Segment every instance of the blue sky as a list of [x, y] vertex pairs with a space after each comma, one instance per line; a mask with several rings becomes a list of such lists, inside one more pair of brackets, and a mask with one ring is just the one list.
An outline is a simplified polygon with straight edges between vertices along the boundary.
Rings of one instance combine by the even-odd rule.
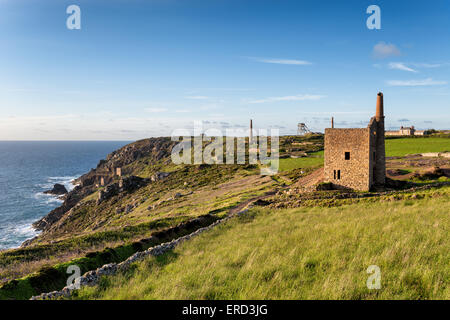
[[[144, 1], [56, 0], [48, 1], [0, 0], [0, 140], [131, 140], [153, 136], [170, 135], [175, 128], [191, 128], [194, 120], [204, 120], [207, 125], [222, 128], [247, 126], [251, 117], [256, 128], [279, 128], [282, 134], [296, 133], [297, 122], [305, 122], [313, 131], [321, 131], [328, 126], [332, 115], [339, 127], [364, 127], [375, 111], [376, 92], [384, 92], [387, 129], [412, 124], [419, 128], [450, 128], [450, 2], [444, 0], [426, 1], [324, 1], [166, 0]], [[66, 7], [76, 3], [81, 9], [81, 30], [69, 30], [66, 26]], [[367, 7], [373, 3], [381, 7], [381, 30], [370, 30], [366, 27]]]

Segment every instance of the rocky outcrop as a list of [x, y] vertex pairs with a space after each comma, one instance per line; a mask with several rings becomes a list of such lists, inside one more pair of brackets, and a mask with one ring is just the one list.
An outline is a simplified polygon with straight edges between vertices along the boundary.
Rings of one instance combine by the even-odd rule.
[[104, 178], [105, 184], [108, 184], [112, 182], [114, 176], [116, 176], [116, 169], [121, 167], [121, 175], [128, 175], [133, 174], [126, 166], [140, 159], [145, 158], [144, 165], [152, 165], [164, 158], [170, 158], [171, 151], [173, 147], [177, 142], [175, 141], [171, 141], [170, 137], [160, 137], [141, 140], [127, 145], [111, 153], [104, 159], [100, 160], [95, 169], [92, 169], [87, 173], [76, 179], [77, 183], [84, 187], [94, 185], [99, 183], [100, 177]]
[[59, 195], [63, 195], [68, 193], [68, 192], [64, 185], [59, 184], [55, 184], [51, 190], [48, 190], [43, 192], [44, 194]]
[[99, 191], [98, 196], [97, 205], [101, 204], [104, 201], [109, 199], [118, 194], [122, 192], [130, 192], [146, 185], [150, 180], [142, 178], [135, 176], [130, 176], [121, 179], [120, 181], [106, 186], [104, 189]]
[[[105, 171], [114, 172], [115, 168], [120, 167], [124, 167], [133, 162], [142, 158], [147, 157], [150, 165], [162, 159], [170, 156], [172, 148], [177, 142], [172, 140], [168, 137], [163, 137], [159, 138], [154, 138], [141, 140], [125, 146], [109, 154], [106, 159], [99, 162], [97, 169], [104, 169]], [[121, 174], [127, 174], [126, 171]]]
[[444, 171], [439, 167], [437, 166], [435, 166], [428, 169], [424, 172], [421, 174], [419, 178], [424, 180], [429, 179], [436, 179], [445, 175]]
[[158, 172], [154, 174], [151, 177], [151, 181], [155, 182], [156, 181], [162, 180], [169, 176], [169, 173], [163, 172]]
[[[43, 218], [33, 223], [33, 227], [38, 230], [43, 231], [50, 227], [53, 224], [60, 220], [63, 215], [71, 209], [82, 199], [92, 193], [96, 189], [93, 187], [86, 187], [76, 186], [71, 192], [67, 193], [65, 200], [61, 206], [53, 210]], [[22, 246], [29, 245], [30, 241], [26, 243], [22, 244]]]
[[[122, 179], [121, 182], [115, 182], [115, 168], [122, 168], [122, 175], [133, 174], [124, 167], [139, 159], [146, 158], [145, 165], [151, 165], [166, 157], [170, 157], [171, 150], [177, 142], [171, 141], [170, 137], [160, 137], [141, 140], [125, 146], [109, 154], [104, 160], [100, 160], [96, 168], [91, 170], [74, 181], [79, 185], [71, 191], [64, 194], [64, 203], [59, 207], [53, 210], [43, 218], [33, 223], [33, 227], [38, 230], [43, 231], [47, 230], [52, 225], [59, 221], [61, 217], [74, 207], [80, 200], [96, 191], [101, 178], [107, 186], [99, 197], [99, 203], [123, 191], [130, 191], [148, 183], [140, 178], [132, 176]], [[155, 178], [156, 180], [165, 178], [169, 174], [159, 172]], [[32, 240], [23, 244], [23, 246], [29, 245], [34, 241]], [[58, 187], [58, 190], [63, 190]]]

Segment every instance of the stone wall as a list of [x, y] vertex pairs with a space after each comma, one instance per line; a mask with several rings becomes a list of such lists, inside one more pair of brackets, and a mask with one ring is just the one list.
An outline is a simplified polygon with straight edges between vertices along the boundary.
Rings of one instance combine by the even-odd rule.
[[[324, 157], [325, 162], [324, 173], [325, 181], [329, 181], [336, 187], [340, 187], [366, 191], [370, 189], [371, 185], [371, 169], [370, 156], [372, 153], [370, 139], [371, 135], [370, 128], [359, 128], [345, 129], [327, 128], [325, 131], [325, 152]], [[346, 161], [345, 156], [346, 151], [350, 153], [350, 159]], [[338, 171], [340, 171], [340, 179], [338, 179]], [[336, 170], [336, 179], [334, 173]]]
[[376, 133], [374, 133], [376, 141], [375, 152], [374, 174], [373, 180], [374, 184], [381, 186], [385, 184], [386, 176], [386, 172], [385, 149], [385, 134], [384, 115], [379, 120], [375, 122], [376, 124]]
[[[235, 216], [238, 216], [247, 213], [248, 209], [244, 209], [238, 212], [230, 214], [223, 218], [214, 222], [208, 226], [200, 228], [191, 233], [173, 240], [150, 248], [144, 251], [137, 252], [121, 263], [112, 263], [104, 265], [101, 267], [91, 271], [87, 272], [82, 276], [78, 280], [79, 287], [92, 286], [97, 285], [101, 278], [105, 276], [110, 276], [128, 270], [133, 263], [143, 260], [150, 256], [159, 256], [173, 249], [182, 243], [195, 237], [206, 231], [210, 230], [216, 226], [225, 222]], [[60, 290], [47, 293], [43, 293], [37, 296], [30, 297], [30, 300], [43, 300], [67, 298], [71, 296], [74, 290], [78, 290], [76, 284], [71, 284]]]

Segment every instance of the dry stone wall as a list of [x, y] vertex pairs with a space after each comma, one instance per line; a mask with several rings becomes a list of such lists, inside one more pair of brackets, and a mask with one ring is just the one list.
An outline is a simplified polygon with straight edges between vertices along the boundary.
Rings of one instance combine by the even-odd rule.
[[[218, 220], [206, 227], [200, 228], [193, 232], [185, 236], [173, 240], [150, 248], [144, 251], [138, 252], [131, 256], [126, 260], [120, 263], [113, 263], [107, 264], [95, 270], [89, 271], [79, 278], [79, 283], [80, 287], [97, 285], [102, 276], [108, 276], [113, 275], [119, 272], [125, 271], [129, 268], [131, 264], [142, 260], [149, 256], [159, 256], [173, 249], [180, 244], [206, 231], [211, 229], [217, 225], [223, 223], [236, 215], [244, 214], [248, 210], [246, 209], [235, 214], [231, 214], [222, 219]], [[30, 300], [46, 300], [51, 299], [66, 298], [70, 296], [74, 290], [77, 290], [75, 283], [65, 287], [61, 290], [42, 294], [37, 296], [33, 296]]]

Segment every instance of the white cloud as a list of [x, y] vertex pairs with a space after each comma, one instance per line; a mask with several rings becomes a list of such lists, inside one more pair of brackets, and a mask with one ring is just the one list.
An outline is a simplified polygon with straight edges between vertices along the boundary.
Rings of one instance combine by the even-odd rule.
[[420, 68], [436, 68], [441, 67], [450, 66], [450, 63], [414, 63], [413, 65]]
[[289, 59], [282, 59], [264, 58], [255, 58], [253, 59], [259, 62], [276, 64], [295, 65], [311, 65], [312, 63], [308, 61], [303, 60]]
[[111, 117], [105, 117], [103, 113], [96, 112], [92, 113], [55, 115], [25, 116], [18, 115], [7, 117], [0, 117], [0, 140], [137, 140], [153, 136], [170, 136], [173, 130], [177, 128], [185, 128], [193, 123], [196, 118], [186, 116], [180, 117], [167, 117], [146, 116], [142, 113], [138, 115], [128, 117], [121, 113], [115, 114], [111, 114]]
[[385, 58], [391, 56], [399, 56], [400, 54], [400, 50], [393, 44], [388, 44], [384, 42], [379, 42], [374, 46], [373, 50], [373, 54], [375, 58], [381, 58], [379, 59]]
[[392, 62], [390, 63], [389, 64], [389, 68], [392, 69], [400, 70], [405, 71], [417, 73], [418, 71], [415, 70], [411, 68], [406, 66], [404, 63], [398, 62]]
[[428, 79], [414, 80], [389, 80], [388, 79], [387, 84], [391, 86], [427, 86], [440, 85], [444, 85], [448, 83], [445, 81], [436, 81], [431, 78], [426, 78]]
[[145, 111], [151, 113], [159, 113], [168, 111], [168, 109], [166, 108], [146, 108]]
[[29, 124], [44, 124], [56, 122], [67, 121], [72, 121], [77, 119], [81, 116], [73, 114], [65, 114], [61, 115], [54, 115], [32, 116], [18, 116], [0, 117], [0, 124], [4, 125], [8, 124], [9, 125], [26, 123]]
[[186, 96], [185, 99], [201, 100], [205, 100], [209, 98], [210, 97], [204, 96], [196, 95], [198, 96]]
[[324, 96], [320, 95], [298, 94], [300, 95], [287, 96], [275, 97], [271, 97], [263, 99], [255, 100], [248, 101], [248, 102], [253, 104], [260, 103], [272, 102], [281, 101], [293, 101], [314, 100], [318, 100], [324, 98]]

